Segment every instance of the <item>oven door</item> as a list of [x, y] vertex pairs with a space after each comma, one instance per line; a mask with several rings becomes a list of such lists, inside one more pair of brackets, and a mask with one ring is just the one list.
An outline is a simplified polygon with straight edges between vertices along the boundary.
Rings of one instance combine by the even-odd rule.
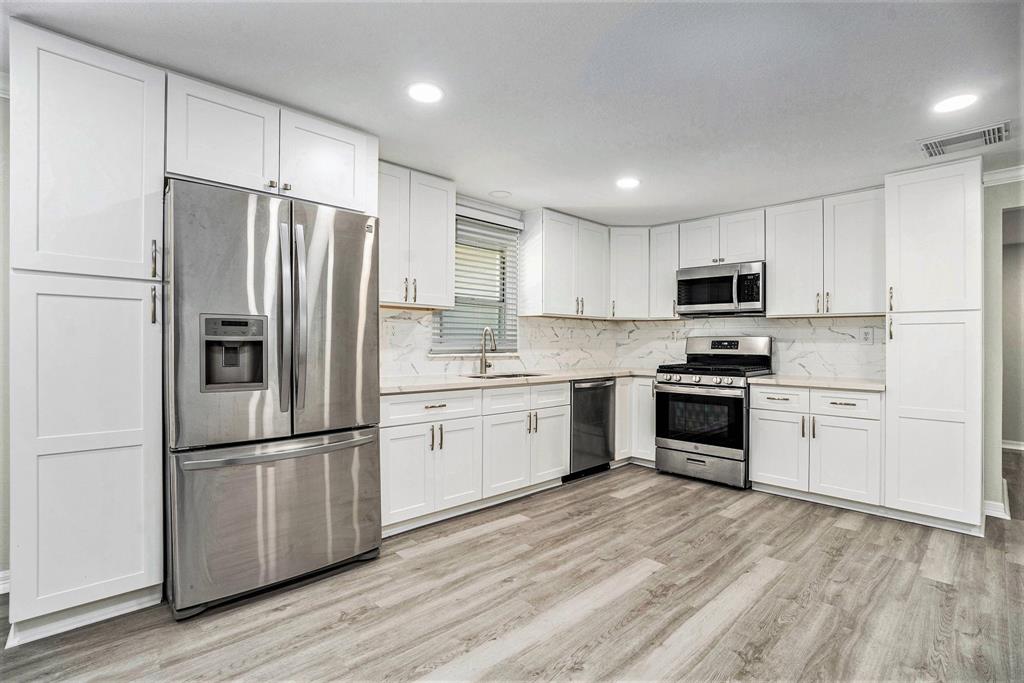
[[747, 405], [745, 389], [680, 386], [657, 383], [655, 387], [656, 393], [656, 446], [739, 460], [745, 459], [747, 439]]

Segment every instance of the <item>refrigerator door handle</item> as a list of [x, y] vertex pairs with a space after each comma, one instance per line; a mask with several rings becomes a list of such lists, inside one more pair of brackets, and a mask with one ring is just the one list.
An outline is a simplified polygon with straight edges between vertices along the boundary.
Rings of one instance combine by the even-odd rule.
[[296, 387], [295, 408], [299, 410], [304, 409], [306, 388], [308, 327], [307, 314], [307, 284], [306, 251], [303, 225], [295, 224], [295, 233], [297, 297], [296, 304], [297, 312], [296, 361]]
[[376, 442], [377, 436], [370, 435], [339, 442], [276, 453], [270, 453], [255, 455], [186, 461], [181, 463], [181, 470], [194, 470], [211, 469], [230, 466], [260, 464], [332, 452], [340, 450], [354, 448]]
[[282, 221], [279, 225], [279, 239], [281, 276], [281, 320], [279, 328], [280, 341], [279, 348], [279, 388], [281, 411], [286, 413], [291, 410], [292, 326], [292, 286], [290, 224]]

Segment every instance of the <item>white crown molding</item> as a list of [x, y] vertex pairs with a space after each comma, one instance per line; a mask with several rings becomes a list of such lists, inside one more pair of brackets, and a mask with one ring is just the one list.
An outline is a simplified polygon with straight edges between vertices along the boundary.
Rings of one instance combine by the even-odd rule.
[[8, 73], [0, 72], [0, 98], [10, 99], [10, 82]]
[[983, 186], [991, 186], [1015, 182], [1020, 182], [1024, 181], [1024, 165], [985, 172], [983, 175]]

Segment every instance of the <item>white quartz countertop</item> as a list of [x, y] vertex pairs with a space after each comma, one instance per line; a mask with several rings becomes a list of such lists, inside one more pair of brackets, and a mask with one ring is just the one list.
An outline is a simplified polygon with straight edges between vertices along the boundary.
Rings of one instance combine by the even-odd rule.
[[748, 385], [768, 385], [858, 391], [885, 392], [885, 385], [882, 381], [860, 378], [822, 377], [791, 375], [765, 375], [748, 378]]
[[438, 391], [545, 384], [610, 377], [655, 377], [656, 368], [643, 369], [637, 368], [593, 368], [585, 369], [546, 371], [537, 371], [537, 375], [526, 377], [494, 378], [490, 379], [472, 378], [459, 375], [434, 375], [381, 377], [380, 395], [386, 395]]

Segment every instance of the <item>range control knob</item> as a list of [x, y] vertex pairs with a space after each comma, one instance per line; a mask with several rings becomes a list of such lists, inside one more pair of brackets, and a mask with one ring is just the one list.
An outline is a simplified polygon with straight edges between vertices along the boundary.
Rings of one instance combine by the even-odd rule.
[[699, 376], [695, 375], [691, 378], [694, 383], [700, 383], [702, 378]]
[[726, 378], [725, 383], [728, 385], [732, 385], [734, 381], [733, 378], [729, 377], [731, 378]]
[[678, 382], [682, 380], [682, 376], [677, 374], [672, 376], [672, 381]]
[[716, 377], [714, 378], [713, 379], [713, 383], [716, 384], [721, 384], [722, 380], [721, 377]]

